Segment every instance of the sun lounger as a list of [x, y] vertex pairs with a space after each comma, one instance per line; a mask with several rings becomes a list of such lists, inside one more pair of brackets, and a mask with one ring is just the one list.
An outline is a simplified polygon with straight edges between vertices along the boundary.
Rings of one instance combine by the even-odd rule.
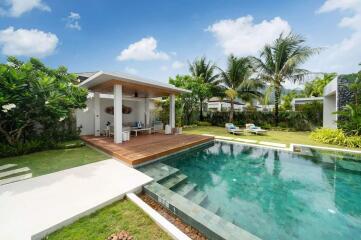
[[268, 131], [263, 129], [259, 127], [258, 127], [253, 124], [246, 124], [246, 131], [253, 133], [257, 135], [259, 134], [260, 135], [268, 133], [266, 132]]
[[226, 122], [225, 127], [228, 133], [230, 133], [236, 135], [242, 134], [245, 132], [242, 130], [238, 128], [240, 127], [236, 127], [233, 123], [227, 123]]

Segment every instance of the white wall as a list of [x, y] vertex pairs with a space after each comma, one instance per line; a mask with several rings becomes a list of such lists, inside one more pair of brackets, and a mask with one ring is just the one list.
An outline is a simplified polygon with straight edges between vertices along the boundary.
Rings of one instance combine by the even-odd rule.
[[[92, 98], [87, 100], [88, 111], [84, 112], [83, 110], [76, 110], [76, 117], [77, 127], [82, 126], [81, 135], [94, 135], [94, 98]], [[144, 99], [135, 99], [133, 100], [123, 100], [123, 106], [131, 107], [133, 111], [129, 114], [123, 114], [123, 125], [140, 121], [145, 124], [145, 103]], [[105, 109], [110, 106], [113, 106], [113, 98], [100, 98], [100, 127], [101, 133], [105, 128], [107, 121], [110, 121], [112, 126], [114, 126], [114, 115], [106, 113]], [[155, 110], [155, 105], [153, 101], [150, 101], [150, 111]]]
[[94, 107], [93, 109], [94, 103], [94, 98], [92, 98], [87, 100], [87, 107], [88, 109], [85, 113], [83, 110], [79, 110], [79, 108], [76, 112], [76, 119], [77, 127], [78, 127], [82, 126], [81, 131], [81, 135], [94, 135], [94, 129], [95, 125], [94, 120], [95, 119], [94, 114]]
[[337, 116], [336, 114], [332, 114], [336, 111], [337, 107], [337, 101], [336, 94], [332, 94], [324, 97], [323, 108], [323, 127], [328, 128], [337, 128], [336, 119], [337, 121]]

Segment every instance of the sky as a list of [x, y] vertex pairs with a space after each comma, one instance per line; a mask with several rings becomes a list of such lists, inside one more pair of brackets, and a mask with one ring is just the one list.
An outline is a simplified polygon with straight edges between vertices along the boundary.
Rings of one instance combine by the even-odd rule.
[[[95, 0], [0, 0], [0, 62], [6, 62], [6, 56], [12, 55], [24, 60], [30, 57], [37, 57], [51, 67], [65, 66], [72, 72], [99, 71], [124, 72], [164, 82], [175, 75], [188, 73], [188, 63], [198, 57], [205, 56], [224, 69], [228, 55], [233, 54], [237, 56], [259, 56], [260, 49], [267, 43], [271, 43], [282, 33], [294, 32], [303, 36], [310, 47], [321, 47], [323, 51], [305, 63], [303, 67], [314, 72], [328, 72], [349, 73], [358, 71], [361, 60], [361, 0], [222, 0], [180, 0], [176, 1], [162, 0], [145, 1]], [[290, 88], [297, 86], [288, 82]]]

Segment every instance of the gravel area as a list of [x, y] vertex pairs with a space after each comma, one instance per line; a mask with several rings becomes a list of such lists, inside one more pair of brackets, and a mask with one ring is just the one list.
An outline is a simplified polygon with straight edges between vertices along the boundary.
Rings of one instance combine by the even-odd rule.
[[152, 198], [145, 194], [141, 194], [139, 197], [150, 206], [169, 221], [179, 228], [179, 229], [189, 237], [194, 240], [207, 240], [207, 238], [201, 233], [196, 229], [183, 222], [183, 221], [161, 205], [157, 202], [152, 199]]

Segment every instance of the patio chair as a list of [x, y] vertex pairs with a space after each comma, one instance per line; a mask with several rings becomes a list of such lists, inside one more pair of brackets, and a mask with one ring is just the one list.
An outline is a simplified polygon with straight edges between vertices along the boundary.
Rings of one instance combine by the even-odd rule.
[[236, 127], [233, 123], [227, 123], [226, 122], [225, 127], [228, 133], [230, 133], [236, 135], [242, 134], [245, 132], [242, 130], [238, 128], [240, 127]]
[[254, 124], [246, 124], [246, 131], [251, 132], [249, 133], [253, 133], [257, 135], [260, 134], [260, 135], [268, 133], [267, 132], [267, 130], [265, 130], [260, 127], [258, 127]]

